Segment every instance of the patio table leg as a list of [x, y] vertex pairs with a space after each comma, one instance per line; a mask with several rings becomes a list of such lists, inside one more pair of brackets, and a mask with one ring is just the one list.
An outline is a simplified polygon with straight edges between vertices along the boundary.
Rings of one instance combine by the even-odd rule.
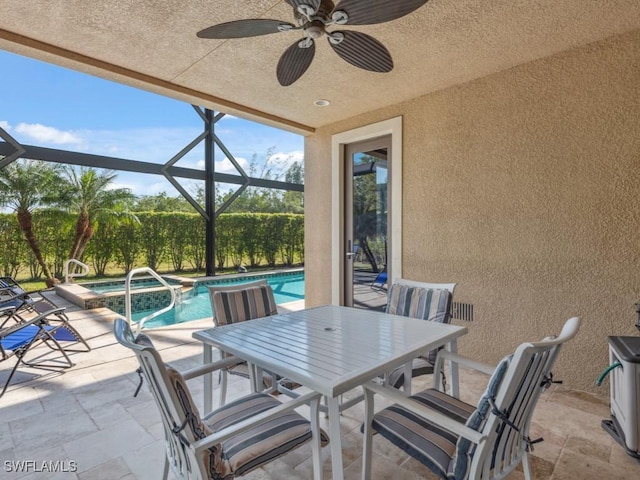
[[403, 393], [407, 396], [411, 396], [412, 390], [412, 362], [404, 364], [403, 368], [404, 374]]
[[252, 392], [260, 392], [264, 390], [263, 385], [263, 373], [262, 368], [254, 364], [247, 362], [249, 375], [250, 385]]
[[[458, 364], [450, 361], [449, 363], [451, 375], [451, 395], [455, 398], [460, 398], [459, 385], [459, 379]], [[453, 339], [448, 343], [447, 347], [449, 351], [453, 353], [457, 353], [457, 340]]]
[[[213, 384], [212, 379], [212, 374], [211, 372], [204, 375], [204, 411], [207, 413], [212, 411]], [[205, 343], [203, 345], [203, 365], [206, 365], [212, 362], [212, 346]]]
[[333, 480], [343, 480], [344, 478], [341, 435], [340, 428], [340, 412], [339, 397], [326, 397], [328, 405], [329, 425], [329, 434], [330, 440], [329, 445], [331, 450], [332, 470], [332, 476]]

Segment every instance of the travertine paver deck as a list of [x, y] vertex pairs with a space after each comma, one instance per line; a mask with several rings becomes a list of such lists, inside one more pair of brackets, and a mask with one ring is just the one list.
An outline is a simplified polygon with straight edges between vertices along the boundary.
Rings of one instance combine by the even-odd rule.
[[[0, 400], [0, 479], [100, 479], [155, 480], [160, 478], [163, 464], [164, 446], [162, 427], [156, 406], [144, 386], [137, 399], [132, 396], [138, 382], [135, 358], [115, 341], [111, 331], [111, 321], [115, 315], [108, 310], [81, 311], [56, 297], [57, 304], [68, 306], [73, 323], [93, 347], [92, 352], [72, 354], [76, 366], [62, 373], [23, 368], [7, 392]], [[640, 478], [640, 462], [628, 456], [600, 427], [600, 421], [609, 415], [606, 398], [555, 386], [545, 394], [536, 411], [532, 436], [542, 436], [546, 440], [535, 448], [533, 459], [536, 479], [627, 480]], [[191, 338], [192, 331], [210, 326], [209, 319], [148, 331], [164, 359], [180, 368], [196, 367], [201, 361], [201, 345]], [[375, 478], [409, 480], [434, 478], [427, 469], [376, 435], [374, 465]], [[312, 475], [309, 447], [304, 447], [246, 476], [254, 480], [311, 479]], [[346, 479], [359, 479], [361, 470], [361, 435], [359, 430], [363, 407], [358, 404], [341, 416]], [[485, 377], [461, 369], [462, 399], [473, 402], [483, 390]], [[34, 472], [34, 463], [41, 471], [46, 461], [62, 461], [59, 465], [71, 470], [74, 462], [76, 472]], [[229, 399], [247, 392], [248, 384], [242, 379], [231, 377]], [[196, 402], [202, 404], [202, 381], [190, 382]], [[28, 472], [8, 471], [9, 467], [16, 468], [18, 461], [33, 461]], [[330, 459], [325, 450], [324, 477], [330, 479]], [[0, 382], [6, 377], [8, 365], [0, 364]], [[515, 480], [525, 478], [518, 470], [508, 478]], [[423, 380], [425, 387], [429, 378]]]

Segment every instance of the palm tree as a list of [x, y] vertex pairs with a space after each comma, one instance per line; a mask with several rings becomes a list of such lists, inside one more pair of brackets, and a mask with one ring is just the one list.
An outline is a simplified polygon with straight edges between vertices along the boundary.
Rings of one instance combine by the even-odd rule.
[[117, 176], [115, 172], [106, 170], [100, 171], [87, 167], [76, 168], [68, 166], [64, 168], [67, 185], [67, 193], [65, 197], [66, 208], [78, 214], [73, 245], [68, 256], [81, 261], [87, 245], [94, 233], [96, 224], [101, 216], [125, 214], [125, 206], [135, 198], [127, 188], [113, 189], [109, 188]]
[[56, 196], [59, 174], [59, 167], [43, 162], [31, 160], [18, 160], [0, 169], [0, 203], [13, 209], [16, 215], [19, 226], [36, 258], [44, 276], [47, 286], [53, 286], [57, 281], [51, 273], [44, 259], [37, 239], [34, 233], [32, 213], [35, 208], [51, 203]]

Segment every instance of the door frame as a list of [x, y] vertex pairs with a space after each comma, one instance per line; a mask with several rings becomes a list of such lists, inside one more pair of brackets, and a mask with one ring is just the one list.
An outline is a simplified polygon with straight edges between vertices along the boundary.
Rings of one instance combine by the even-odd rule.
[[345, 256], [343, 250], [344, 226], [345, 174], [345, 145], [375, 138], [391, 134], [392, 157], [388, 167], [390, 208], [388, 221], [389, 239], [388, 270], [390, 274], [388, 281], [402, 277], [402, 116], [394, 118], [339, 133], [332, 136], [332, 213], [331, 232], [332, 236], [331, 253], [332, 276], [331, 281], [331, 299], [333, 305], [341, 305], [344, 301], [344, 265]]

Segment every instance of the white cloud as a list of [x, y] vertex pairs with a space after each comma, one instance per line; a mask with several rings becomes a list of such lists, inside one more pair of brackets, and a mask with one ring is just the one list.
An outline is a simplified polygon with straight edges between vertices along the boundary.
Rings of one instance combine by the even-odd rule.
[[116, 181], [110, 185], [109, 189], [118, 189], [123, 188], [127, 189], [133, 194], [137, 196], [150, 195], [152, 196], [165, 192], [170, 195], [175, 196], [179, 195], [175, 188], [166, 180], [163, 178], [152, 176], [145, 176], [145, 181], [141, 179], [140, 175], [131, 174], [126, 172], [120, 172]]
[[292, 164], [304, 161], [304, 151], [293, 151], [287, 153], [281, 152], [275, 153], [267, 159], [267, 163], [281, 170], [286, 171]]
[[9, 131], [11, 130], [11, 126], [7, 121], [1, 120], [0, 121], [0, 128], [1, 128], [8, 132]]
[[[223, 173], [239, 175], [237, 169], [229, 159], [225, 157], [222, 161], [215, 161], [215, 169], [217, 173]], [[249, 168], [249, 162], [247, 159], [239, 157], [234, 157], [236, 161], [241, 167], [246, 173]], [[202, 160], [202, 168], [204, 168], [204, 163]]]
[[59, 145], [68, 144], [81, 145], [83, 142], [81, 138], [74, 133], [69, 131], [64, 131], [51, 127], [40, 124], [35, 124], [19, 123], [15, 128], [16, 132], [44, 144], [54, 144]]
[[133, 184], [126, 183], [120, 182], [114, 182], [109, 184], [106, 188], [108, 190], [127, 189], [131, 191], [132, 191], [134, 187]]

